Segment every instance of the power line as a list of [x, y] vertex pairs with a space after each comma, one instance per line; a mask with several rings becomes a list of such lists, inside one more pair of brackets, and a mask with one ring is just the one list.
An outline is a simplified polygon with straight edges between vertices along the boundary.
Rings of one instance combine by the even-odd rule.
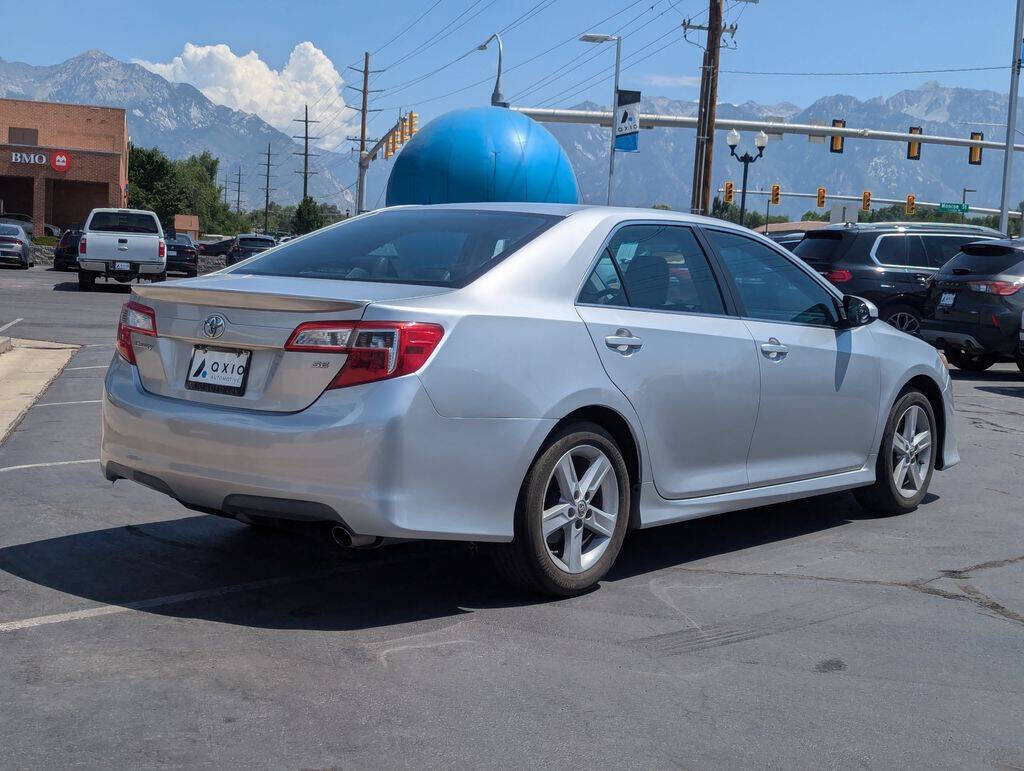
[[765, 76], [827, 76], [831, 77], [846, 76], [906, 75], [988, 71], [1010, 69], [1010, 65], [998, 65], [994, 66], [987, 66], [952, 68], [906, 70], [869, 71], [849, 72], [809, 72], [775, 71], [719, 70], [724, 74], [758, 75]]
[[424, 18], [435, 8], [440, 4], [441, 0], [435, 0], [426, 10], [394, 36], [370, 53], [375, 55], [390, 45], [420, 22]]

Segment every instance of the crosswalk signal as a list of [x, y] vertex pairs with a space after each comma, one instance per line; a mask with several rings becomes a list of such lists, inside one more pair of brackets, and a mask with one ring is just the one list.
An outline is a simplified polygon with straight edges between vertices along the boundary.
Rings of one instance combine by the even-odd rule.
[[414, 112], [410, 112], [408, 115], [408, 133], [410, 138], [418, 132], [418, 113]]
[[871, 207], [871, 191], [863, 191], [862, 196], [862, 200], [861, 211], [869, 211]]
[[781, 188], [778, 183], [774, 183], [771, 187], [771, 205], [777, 205], [780, 203], [781, 193]]
[[734, 185], [731, 180], [727, 180], [724, 184], [724, 203], [728, 205], [733, 203], [734, 197]]
[[[969, 159], [968, 161], [970, 165], [981, 165], [982, 161], [982, 147], [977, 145], [972, 145], [969, 149]], [[984, 138], [983, 132], [971, 132], [970, 140], [978, 141], [982, 141]]]
[[408, 120], [406, 116], [402, 116], [400, 120], [400, 142], [404, 144], [409, 139], [408, 124]]
[[826, 203], [826, 187], [818, 187], [817, 189], [816, 204], [817, 208], [821, 208], [825, 207]]
[[916, 196], [913, 194], [908, 194], [906, 198], [905, 213], [908, 215], [914, 215], [916, 212]]
[[[844, 145], [844, 137], [840, 135], [832, 135], [830, 138], [830, 152], [835, 153], [843, 153]], [[847, 122], [843, 119], [832, 119], [832, 126], [836, 128], [845, 128]]]
[[[907, 159], [912, 160], [920, 160], [921, 154], [921, 143], [916, 141], [909, 141], [907, 149]], [[908, 133], [915, 135], [920, 135], [922, 132], [922, 128], [918, 126], [911, 126]]]

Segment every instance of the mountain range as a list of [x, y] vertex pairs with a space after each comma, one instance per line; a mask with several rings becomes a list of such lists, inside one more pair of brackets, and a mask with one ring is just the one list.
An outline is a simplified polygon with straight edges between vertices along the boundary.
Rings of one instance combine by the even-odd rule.
[[[298, 164], [284, 157], [301, 149], [291, 137], [254, 115], [215, 104], [191, 85], [170, 82], [139, 65], [119, 61], [99, 51], [89, 51], [59, 64], [41, 67], [0, 59], [0, 96], [124, 107], [133, 144], [158, 147], [176, 159], [207, 150], [219, 158], [232, 190], [238, 167], [242, 168], [243, 205], [258, 206], [263, 196], [259, 163], [269, 141], [280, 167], [272, 183], [274, 201], [292, 203], [301, 197], [301, 176], [291, 172]], [[749, 188], [764, 189], [778, 182], [784, 191], [813, 192], [821, 184], [831, 193], [857, 195], [869, 189], [875, 197], [901, 198], [912, 192], [921, 200], [960, 201], [964, 187], [975, 189], [968, 201], [980, 206], [998, 206], [1002, 153], [986, 151], [981, 166], [967, 165], [967, 149], [924, 144], [921, 161], [907, 161], [905, 144], [847, 138], [843, 154], [830, 153], [827, 144], [792, 135], [769, 141], [762, 158], [750, 167]], [[805, 108], [786, 102], [767, 105], [755, 101], [718, 105], [719, 116], [829, 124], [833, 118], [845, 118], [847, 125], [905, 132], [913, 124], [927, 133], [966, 137], [973, 131], [982, 131], [990, 138], [1002, 138], [1007, 96], [999, 92], [947, 87], [931, 82], [892, 95], [864, 100], [841, 94], [824, 96]], [[694, 140], [693, 130], [655, 129], [641, 131], [640, 152], [617, 157], [613, 203], [646, 206], [658, 203], [685, 210], [689, 206]], [[547, 124], [567, 153], [578, 177], [584, 201], [604, 202], [607, 181], [608, 133], [593, 125]], [[352, 207], [355, 164], [350, 156], [318, 148], [309, 190], [318, 200], [335, 203], [343, 209]], [[732, 178], [738, 187], [742, 172], [719, 133], [714, 155], [713, 188]], [[653, 96], [642, 101], [641, 112], [694, 116], [696, 103]], [[373, 163], [368, 178], [368, 206], [378, 206], [391, 163], [380, 161]], [[786, 199], [773, 212], [796, 216], [813, 207], [813, 201]], [[744, 133], [738, 150], [753, 149], [753, 135]], [[749, 199], [748, 207], [764, 211], [765, 196]], [[1013, 186], [1014, 202], [1024, 197], [1024, 183]], [[599, 105], [583, 102], [578, 109], [599, 109]]]

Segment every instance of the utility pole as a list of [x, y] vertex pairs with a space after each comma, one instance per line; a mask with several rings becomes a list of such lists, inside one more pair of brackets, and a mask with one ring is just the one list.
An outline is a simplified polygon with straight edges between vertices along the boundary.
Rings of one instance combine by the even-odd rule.
[[265, 184], [263, 189], [265, 194], [265, 201], [263, 221], [263, 233], [268, 232], [270, 192], [272, 188], [270, 186], [270, 170], [272, 165], [271, 160], [272, 155], [271, 150], [271, 145], [268, 141], [267, 151], [262, 155], [265, 155]]
[[1017, 0], [1014, 32], [1009, 100], [1001, 195], [999, 230], [1007, 234], [1010, 188], [1015, 139], [1019, 81], [1021, 62], [1022, 36], [1024, 36], [1024, 0]]
[[[308, 105], [305, 105], [304, 118], [297, 119], [293, 119], [293, 122], [300, 122], [304, 124], [304, 135], [293, 136], [293, 138], [304, 139], [304, 151], [292, 153], [298, 155], [302, 155], [304, 159], [302, 171], [295, 171], [303, 176], [303, 200], [308, 196], [308, 179], [311, 174], [318, 173], [309, 171], [309, 158], [311, 154], [309, 151], [309, 140], [319, 138], [309, 136], [309, 124], [320, 122], [317, 120], [310, 120], [308, 114]], [[317, 156], [314, 152], [313, 157]]]
[[362, 73], [361, 106], [361, 120], [359, 142], [359, 153], [356, 200], [356, 215], [365, 212], [365, 178], [372, 156], [366, 152], [367, 136], [367, 115], [372, 111], [368, 108], [369, 88], [369, 79], [371, 72], [378, 72], [382, 70], [370, 70], [370, 52], [364, 52], [364, 67], [360, 70], [354, 67], [348, 68]]
[[716, 113], [718, 73], [722, 32], [723, 0], [709, 0], [708, 25], [695, 25], [685, 22], [684, 29], [704, 29], [707, 33], [702, 70], [691, 201], [691, 213], [708, 214], [710, 209], [713, 143]]
[[241, 209], [241, 193], [242, 171], [240, 164], [237, 172], [236, 195], [236, 214], [240, 213]]
[[228, 190], [228, 178], [226, 170], [224, 176], [224, 182], [222, 187], [223, 199], [225, 206], [228, 202], [227, 194]]

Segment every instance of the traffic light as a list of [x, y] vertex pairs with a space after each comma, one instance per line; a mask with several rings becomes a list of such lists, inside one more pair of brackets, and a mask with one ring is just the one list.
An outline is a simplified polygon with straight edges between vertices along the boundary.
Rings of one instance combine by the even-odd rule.
[[861, 211], [869, 211], [871, 207], [871, 191], [863, 191], [862, 196], [862, 200]]
[[916, 196], [913, 194], [908, 194], [906, 198], [905, 213], [908, 215], [914, 215], [916, 212]]
[[385, 139], [384, 146], [384, 159], [389, 160], [392, 154], [391, 149], [391, 144], [390, 137]]
[[418, 113], [414, 112], [410, 112], [408, 115], [408, 132], [410, 138], [418, 132]]
[[406, 116], [402, 116], [400, 120], [400, 142], [404, 144], [409, 139], [408, 124], [408, 120]]
[[[832, 135], [830, 138], [830, 152], [835, 153], [842, 153], [844, 146], [844, 137], [840, 135]], [[843, 119], [832, 119], [832, 126], [838, 128], [845, 128], [847, 122]]]
[[774, 183], [771, 187], [771, 205], [779, 205], [781, 196], [781, 188], [778, 183]]
[[733, 203], [734, 195], [734, 185], [731, 180], [727, 180], [724, 184], [724, 203], [728, 205]]
[[817, 208], [821, 208], [825, 207], [826, 203], [826, 187], [818, 187], [817, 189], [816, 204]]
[[[908, 141], [907, 155], [907, 159], [912, 160], [920, 160], [921, 154], [921, 143], [916, 141]], [[908, 133], [915, 135], [920, 135], [922, 132], [922, 128], [918, 126], [911, 126]]]
[[[970, 165], [981, 165], [982, 161], [982, 147], [978, 146], [971, 146], [969, 149], [969, 159], [968, 161]], [[982, 141], [984, 138], [983, 132], [971, 132], [970, 140]]]

